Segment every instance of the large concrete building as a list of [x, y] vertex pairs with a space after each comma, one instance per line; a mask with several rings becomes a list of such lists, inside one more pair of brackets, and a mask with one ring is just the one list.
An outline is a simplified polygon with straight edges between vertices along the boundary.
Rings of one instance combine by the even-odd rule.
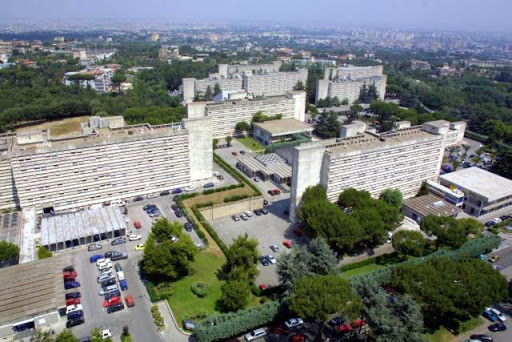
[[316, 101], [329, 97], [333, 98], [338, 97], [340, 101], [347, 99], [350, 105], [359, 98], [360, 92], [363, 86], [375, 85], [380, 100], [383, 100], [386, 92], [386, 87], [387, 77], [383, 72], [383, 67], [379, 66], [359, 67], [346, 66], [337, 68], [324, 68], [324, 78], [317, 81]]
[[[119, 126], [118, 119], [114, 117], [111, 121], [92, 119], [79, 135], [57, 138], [52, 137], [49, 129], [4, 137], [9, 147], [2, 154], [2, 184], [2, 189], [13, 190], [6, 194], [2, 193], [0, 198], [2, 206], [16, 205], [25, 208], [32, 207], [39, 211], [59, 211], [119, 199], [126, 199], [164, 191], [187, 185], [192, 182], [212, 177], [212, 123], [210, 117], [191, 118], [179, 123], [154, 126], [147, 124], [128, 126]], [[111, 128], [98, 128], [93, 125], [107, 125]]]
[[449, 188], [453, 188], [464, 193], [464, 198], [462, 208], [465, 212], [478, 217], [487, 214], [503, 209], [508, 208], [512, 209], [512, 180], [510, 180], [477, 167], [472, 167], [445, 174], [440, 176], [440, 184]]
[[366, 129], [364, 124], [359, 123], [343, 126], [340, 138], [302, 144], [294, 148], [292, 186], [292, 194], [290, 208], [290, 220], [297, 221], [296, 212], [301, 202], [302, 195], [308, 186], [319, 184], [325, 187], [329, 201], [335, 201], [341, 192], [349, 188], [368, 191], [376, 198], [384, 189], [393, 188], [400, 189], [405, 198], [415, 196], [423, 181], [433, 180], [438, 177], [445, 147], [458, 143], [462, 140], [454, 141], [453, 136], [462, 137], [464, 133], [457, 130], [466, 128], [464, 124], [451, 124], [447, 122], [443, 125], [437, 122], [411, 127], [404, 122], [400, 122], [401, 129], [378, 134]]
[[282, 62], [274, 62], [271, 64], [242, 64], [236, 65], [218, 64], [218, 73], [210, 74], [208, 78], [199, 80], [194, 78], [186, 78], [182, 79], [183, 95], [184, 102], [192, 102], [199, 95], [204, 95], [209, 86], [213, 91], [216, 84], [224, 91], [232, 91], [243, 90], [250, 96], [268, 96], [283, 95], [292, 90], [300, 80], [304, 84], [306, 84], [308, 73], [307, 69], [300, 69], [296, 71], [284, 72], [278, 72]]
[[283, 118], [294, 118], [300, 121], [305, 121], [306, 92], [302, 91], [292, 91], [284, 95], [267, 97], [256, 99], [242, 99], [219, 102], [193, 102], [187, 104], [187, 113], [189, 118], [195, 118], [206, 117], [211, 118], [213, 135], [214, 137], [219, 138], [234, 134], [236, 124], [243, 121], [250, 124], [254, 114], [261, 111], [265, 115], [272, 116], [278, 114], [282, 114]]

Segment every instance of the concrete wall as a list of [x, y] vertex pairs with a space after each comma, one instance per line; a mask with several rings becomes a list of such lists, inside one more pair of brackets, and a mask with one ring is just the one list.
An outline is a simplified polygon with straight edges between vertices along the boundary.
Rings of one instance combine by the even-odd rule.
[[187, 111], [187, 117], [190, 118], [200, 118], [205, 116], [206, 112], [206, 102], [191, 102], [193, 103], [188, 103], [186, 107]]
[[185, 128], [189, 131], [188, 137], [189, 141], [190, 178], [191, 181], [202, 180], [212, 177], [213, 169], [213, 152], [212, 141], [213, 137], [212, 132], [212, 119], [208, 117], [204, 117], [200, 118], [190, 118], [183, 120]]
[[[329, 93], [329, 89], [330, 81], [328, 80], [319, 80], [317, 81], [317, 85], [315, 101], [316, 102], [321, 99], [325, 99], [327, 97]], [[342, 100], [341, 98], [340, 101]]]
[[320, 175], [325, 147], [318, 143], [309, 143], [294, 147], [294, 154], [292, 170], [292, 186], [290, 207], [289, 214], [290, 221], [294, 222], [298, 222], [297, 209], [302, 199], [302, 195], [308, 186], [313, 186], [320, 183]]
[[182, 78], [183, 92], [183, 100], [186, 102], [191, 102], [194, 100], [196, 92], [196, 79], [194, 78], [184, 78], [183, 80]]
[[218, 71], [219, 75], [223, 77], [227, 77], [228, 75], [228, 65], [226, 64], [218, 64]]
[[0, 157], [0, 209], [6, 209], [15, 208], [17, 205], [17, 199], [16, 190], [12, 173], [10, 158], [1, 156]]
[[295, 101], [294, 106], [294, 118], [304, 123], [305, 119], [306, 97], [306, 92], [304, 91], [295, 91], [290, 93], [292, 97], [293, 97]]
[[263, 197], [258, 197], [254, 198], [251, 198], [229, 203], [217, 205], [213, 207], [203, 208], [199, 210], [205, 218], [210, 221], [216, 219], [241, 213], [245, 211], [253, 211], [254, 209], [258, 209], [263, 208]]

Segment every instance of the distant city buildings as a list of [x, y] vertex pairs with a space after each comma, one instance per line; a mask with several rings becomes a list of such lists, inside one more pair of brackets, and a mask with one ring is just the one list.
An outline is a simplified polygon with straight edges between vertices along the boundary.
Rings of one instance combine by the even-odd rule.
[[324, 68], [324, 78], [317, 81], [316, 97], [316, 101], [329, 97], [332, 98], [336, 97], [341, 101], [348, 100], [349, 105], [359, 99], [361, 88], [365, 86], [375, 85], [379, 99], [383, 101], [386, 91], [387, 76], [383, 72], [383, 66], [356, 67], [350, 66], [344, 66], [336, 68]]
[[64, 85], [68, 86], [73, 85], [79, 84], [79, 86], [85, 88], [89, 87], [95, 90], [99, 93], [103, 93], [108, 92], [112, 90], [112, 82], [111, 80], [116, 70], [120, 68], [121, 66], [117, 64], [111, 64], [106, 66], [90, 66], [83, 70], [76, 72], [69, 72], [65, 73], [64, 78]]
[[177, 58], [180, 56], [179, 51], [179, 47], [177, 46], [162, 45], [160, 49], [159, 50], [158, 57], [160, 61], [166, 62], [170, 63], [173, 58]]
[[411, 60], [411, 69], [414, 70], [431, 70], [431, 66], [429, 62], [425, 61], [417, 60]]

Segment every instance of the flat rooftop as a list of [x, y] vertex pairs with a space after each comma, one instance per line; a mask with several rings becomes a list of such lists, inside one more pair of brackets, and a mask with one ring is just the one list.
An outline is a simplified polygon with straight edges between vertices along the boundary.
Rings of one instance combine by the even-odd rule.
[[273, 120], [260, 123], [254, 123], [255, 126], [270, 133], [272, 136], [276, 136], [294, 134], [313, 131], [313, 127], [305, 123], [300, 121], [293, 118], [285, 118], [277, 120]]
[[355, 137], [342, 138], [333, 140], [332, 139], [328, 140], [320, 141], [326, 148], [327, 153], [341, 153], [353, 151], [361, 151], [373, 149], [381, 147], [383, 148], [389, 145], [397, 145], [415, 140], [422, 141], [432, 139], [442, 139], [442, 135], [435, 135], [422, 130], [421, 126], [414, 126], [416, 127], [407, 128], [380, 134], [371, 134], [367, 132], [360, 134]]
[[418, 213], [423, 216], [433, 215], [438, 216], [454, 216], [460, 213], [461, 209], [445, 201], [439, 197], [432, 194], [428, 194], [423, 196], [406, 199], [404, 200], [403, 205], [405, 207], [409, 207], [413, 211]]
[[127, 225], [121, 213], [119, 207], [109, 206], [97, 209], [83, 210], [68, 214], [52, 216], [43, 218], [41, 222], [41, 245], [46, 246], [61, 242], [72, 241], [78, 239], [123, 229], [127, 230]]
[[267, 176], [276, 175], [282, 179], [291, 178], [292, 174], [292, 170], [290, 165], [288, 165], [284, 159], [275, 153], [267, 154], [255, 157], [245, 156], [240, 158], [239, 162], [243, 164], [253, 172], [261, 172]]
[[65, 292], [63, 284], [62, 269], [67, 266], [74, 264], [74, 256], [67, 254], [63, 254], [40, 260], [3, 268], [0, 269], [0, 323], [14, 323], [46, 313], [58, 310], [60, 308], [65, 307]]
[[440, 176], [440, 179], [451, 183], [461, 188], [475, 193], [491, 202], [508, 196], [512, 196], [512, 180], [510, 180], [477, 167], [468, 168], [446, 174]]

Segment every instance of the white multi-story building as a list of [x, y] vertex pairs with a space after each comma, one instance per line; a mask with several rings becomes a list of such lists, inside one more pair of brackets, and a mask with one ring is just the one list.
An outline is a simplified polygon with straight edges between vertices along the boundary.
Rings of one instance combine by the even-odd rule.
[[303, 144], [294, 148], [292, 186], [292, 195], [290, 207], [290, 220], [297, 221], [296, 212], [306, 187], [320, 184], [325, 187], [329, 201], [336, 201], [340, 193], [349, 188], [368, 191], [376, 197], [387, 188], [398, 188], [406, 198], [416, 195], [423, 181], [433, 180], [438, 177], [445, 147], [461, 143], [466, 123], [445, 123], [435, 122], [413, 127], [401, 121], [401, 129], [379, 134], [368, 131], [363, 123], [342, 126], [342, 138]]
[[365, 86], [375, 85], [380, 100], [383, 100], [386, 92], [387, 77], [383, 72], [383, 66], [356, 67], [348, 66], [350, 67], [328, 68], [324, 68], [324, 79], [317, 81], [316, 101], [329, 97], [333, 98], [338, 97], [340, 101], [347, 99], [350, 104], [359, 99], [361, 88]]
[[269, 64], [242, 64], [236, 65], [218, 64], [218, 73], [210, 74], [208, 78], [199, 80], [192, 78], [185, 78], [182, 80], [183, 94], [183, 100], [188, 103], [193, 101], [197, 96], [205, 93], [208, 87], [213, 91], [217, 83], [222, 91], [230, 91], [245, 90], [249, 96], [266, 96], [283, 95], [290, 91], [292, 91], [300, 80], [305, 86], [307, 79], [308, 73], [307, 69], [300, 69], [296, 71], [284, 72], [278, 72], [282, 62], [278, 61]]
[[[15, 189], [11, 193], [13, 198], [16, 193], [20, 208], [34, 207], [37, 211], [64, 210], [119, 199], [126, 199], [169, 190], [212, 177], [212, 127], [210, 117], [186, 119], [181, 123], [153, 126], [146, 124], [119, 127], [117, 118], [113, 118], [109, 128], [90, 127], [74, 138], [52, 138], [50, 131], [41, 131], [10, 137], [11, 143], [9, 150], [3, 153], [0, 171], [7, 176], [9, 164], [11, 173], [10, 179]], [[0, 186], [8, 190], [8, 185], [2, 182]], [[102, 126], [100, 122], [94, 121], [93, 125]]]
[[212, 119], [213, 136], [219, 138], [234, 134], [236, 124], [243, 121], [250, 124], [253, 117], [257, 112], [261, 112], [265, 115], [270, 116], [280, 114], [285, 118], [292, 117], [303, 122], [305, 118], [306, 92], [302, 91], [293, 91], [281, 96], [273, 96], [257, 99], [246, 99], [230, 100], [216, 103], [214, 102], [195, 102], [187, 104], [187, 113], [189, 118], [200, 117], [208, 117]]
[[114, 74], [115, 68], [91, 66], [86, 69], [76, 72], [68, 72], [64, 74], [64, 85], [69, 86], [75, 84], [75, 80], [73, 80], [71, 76], [76, 75], [90, 75], [94, 77], [89, 80], [79, 80], [80, 86], [84, 88], [90, 87], [90, 88], [95, 90], [99, 93], [109, 92], [112, 88], [112, 84], [111, 79]]

